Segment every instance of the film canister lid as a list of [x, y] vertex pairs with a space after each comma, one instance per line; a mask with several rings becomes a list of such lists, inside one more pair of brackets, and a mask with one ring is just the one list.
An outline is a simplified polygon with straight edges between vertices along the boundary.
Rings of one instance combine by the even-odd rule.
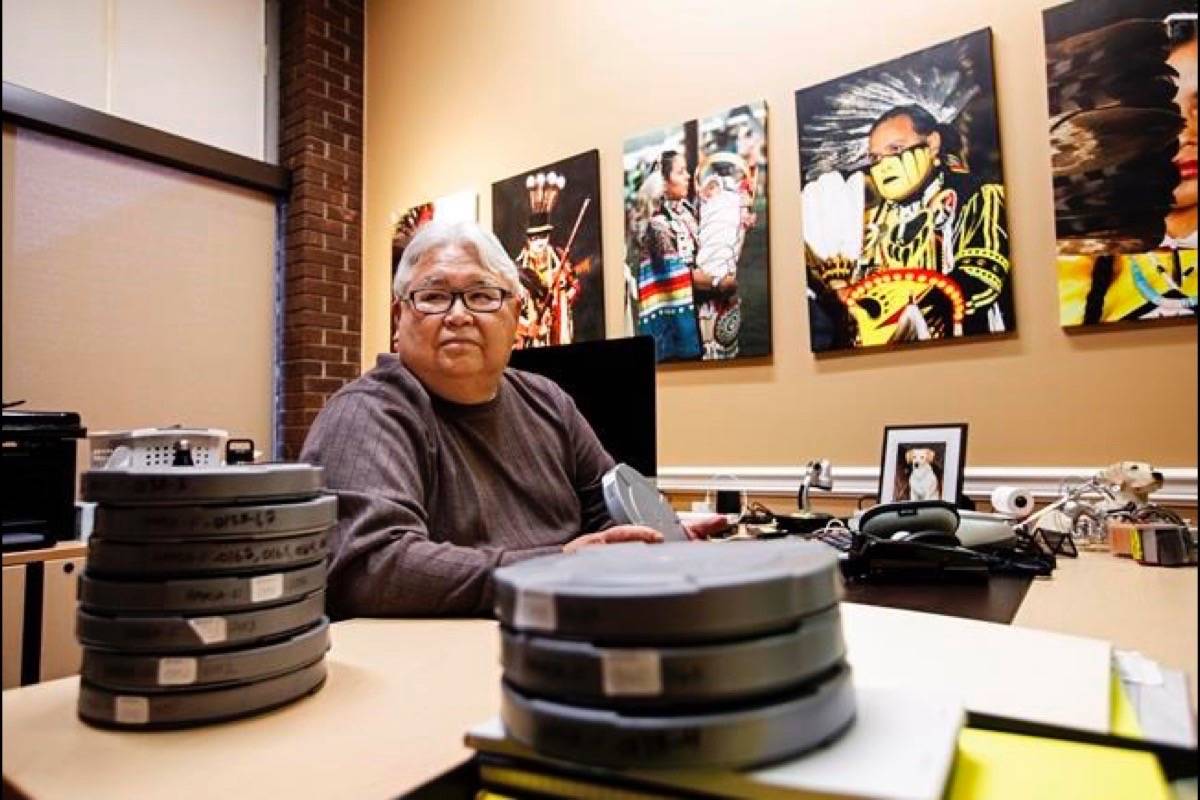
[[839, 602], [842, 589], [835, 551], [816, 542], [778, 540], [762, 542], [670, 542], [661, 544], [621, 543], [534, 559], [498, 569], [494, 574], [497, 618], [516, 630], [612, 643], [712, 641], [780, 630]]
[[279, 463], [230, 466], [172, 467], [145, 467], [134, 470], [89, 470], [82, 475], [82, 494], [87, 501], [120, 505], [134, 505], [212, 503], [226, 504], [271, 499], [303, 497], [318, 494], [322, 487], [322, 468], [306, 464], [289, 464]]

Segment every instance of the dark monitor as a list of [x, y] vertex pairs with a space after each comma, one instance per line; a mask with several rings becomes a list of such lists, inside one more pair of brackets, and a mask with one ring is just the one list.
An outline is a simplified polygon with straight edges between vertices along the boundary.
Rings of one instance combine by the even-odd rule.
[[648, 477], [655, 477], [657, 471], [655, 353], [654, 339], [648, 336], [582, 342], [569, 345], [514, 350], [509, 365], [516, 369], [545, 376], [559, 384], [574, 400], [581, 413], [594, 430], [601, 443], [617, 462], [624, 462]]

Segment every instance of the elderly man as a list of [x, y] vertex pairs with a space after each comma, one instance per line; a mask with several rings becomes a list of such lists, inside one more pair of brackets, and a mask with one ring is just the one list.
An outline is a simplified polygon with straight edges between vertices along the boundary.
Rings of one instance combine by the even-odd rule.
[[515, 266], [494, 236], [472, 223], [431, 222], [422, 228], [405, 249], [393, 282], [398, 355], [380, 355], [377, 366], [336, 393], [317, 417], [300, 458], [324, 467], [327, 485], [339, 495], [339, 520], [332, 537], [328, 595], [330, 612], [337, 617], [487, 613], [492, 603], [491, 573], [495, 568], [528, 558], [618, 541], [660, 542], [659, 532], [640, 526], [614, 526], [602, 498], [601, 477], [614, 464], [567, 394], [547, 379], [506, 368], [517, 328], [520, 286]]

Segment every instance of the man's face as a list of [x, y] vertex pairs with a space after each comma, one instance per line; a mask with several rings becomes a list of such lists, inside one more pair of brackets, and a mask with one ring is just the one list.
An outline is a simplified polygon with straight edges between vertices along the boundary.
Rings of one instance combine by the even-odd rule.
[[918, 133], [909, 117], [903, 115], [888, 119], [876, 126], [869, 136], [868, 148], [871, 161], [870, 174], [877, 190], [885, 199], [896, 201], [907, 199], [923, 187], [931, 171], [940, 146], [940, 135], [935, 132], [925, 136]]
[[1185, 121], [1185, 126], [1179, 137], [1179, 147], [1174, 160], [1181, 179], [1175, 190], [1173, 204], [1176, 209], [1197, 206], [1197, 40], [1193, 39], [1174, 49], [1167, 61], [1179, 74], [1176, 84], [1175, 101]]
[[549, 238], [548, 234], [540, 234], [529, 237], [528, 242], [529, 253], [536, 256], [542, 256], [547, 250], [549, 243]]
[[[466, 308], [461, 298], [456, 298], [449, 311], [439, 314], [423, 314], [407, 302], [401, 304], [397, 329], [397, 351], [402, 361], [426, 385], [434, 389], [460, 381], [465, 385], [494, 380], [497, 386], [514, 344], [518, 312], [518, 300], [510, 296], [496, 312], [472, 312]], [[481, 286], [504, 286], [497, 276], [482, 266], [473, 252], [454, 245], [428, 251], [415, 266], [407, 291], [430, 289], [458, 291]]]

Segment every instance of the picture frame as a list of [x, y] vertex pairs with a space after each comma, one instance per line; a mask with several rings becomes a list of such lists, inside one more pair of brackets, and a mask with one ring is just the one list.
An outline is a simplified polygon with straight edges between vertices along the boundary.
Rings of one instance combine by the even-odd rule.
[[968, 427], [966, 423], [932, 423], [907, 425], [885, 426], [882, 449], [878, 497], [880, 504], [926, 500], [939, 500], [955, 504], [963, 489]]
[[[1047, 131], [1053, 185], [1056, 249], [1052, 272], [1057, 274], [1059, 321], [1064, 331], [1186, 323], [1194, 325], [1198, 316], [1195, 148], [1196, 0], [1074, 0], [1042, 11], [1049, 125]], [[1158, 138], [1150, 138], [1151, 119], [1175, 120]], [[1111, 90], [1092, 91], [1095, 75]], [[1082, 48], [1094, 57], [1077, 58]]]
[[494, 233], [517, 267], [519, 281], [525, 290], [518, 321], [516, 349], [566, 345], [605, 338], [604, 287], [604, 265], [601, 232], [599, 151], [595, 149], [521, 172], [492, 184], [492, 224]]
[[768, 111], [766, 100], [758, 99], [628, 137], [623, 146], [625, 233], [624, 269], [625, 281], [624, 315], [626, 335], [648, 335], [655, 339], [657, 362], [725, 363], [771, 354], [771, 301], [767, 131]]
[[931, 340], [977, 341], [1016, 331], [1006, 187], [996, 97], [991, 28], [984, 28], [795, 91], [803, 225], [803, 270], [806, 280], [810, 348], [815, 353], [918, 346]]

